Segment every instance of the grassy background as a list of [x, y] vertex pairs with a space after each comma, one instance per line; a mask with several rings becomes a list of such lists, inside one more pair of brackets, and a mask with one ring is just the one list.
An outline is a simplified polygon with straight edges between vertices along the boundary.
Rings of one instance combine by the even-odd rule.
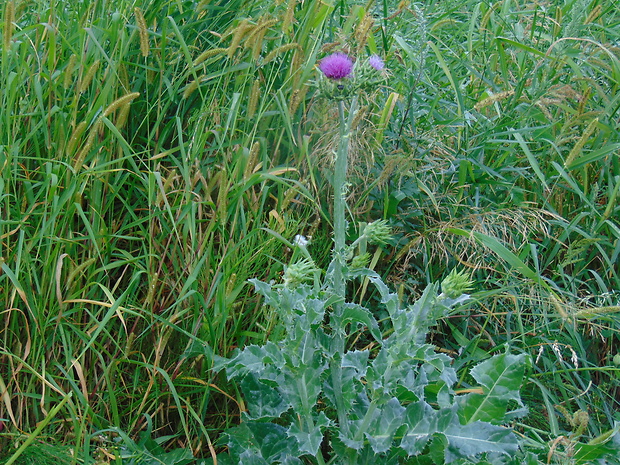
[[[598, 436], [620, 419], [617, 363], [620, 272], [619, 48], [620, 14], [615, 2], [573, 0], [566, 2], [368, 2], [226, 1], [48, 2], [6, 1], [2, 14], [0, 80], [0, 313], [0, 450], [9, 452], [45, 421], [36, 438], [73, 447], [81, 461], [92, 455], [109, 462], [120, 443], [126, 455], [171, 453], [186, 447], [206, 458], [216, 449], [218, 432], [239, 417], [235, 388], [209, 373], [211, 354], [225, 355], [238, 346], [263, 341], [277, 331], [277, 315], [266, 313], [248, 285], [247, 278], [276, 279], [289, 255], [288, 241], [299, 232], [313, 237], [311, 252], [325, 264], [330, 250], [329, 172], [335, 137], [334, 107], [316, 96], [312, 83], [316, 61], [333, 49], [383, 55], [390, 72], [389, 85], [366, 96], [357, 124], [350, 201], [352, 239], [362, 222], [385, 217], [399, 232], [391, 245], [374, 251], [372, 263], [407, 299], [457, 266], [470, 269], [476, 279], [475, 303], [442, 322], [433, 337], [438, 347], [460, 354], [456, 363], [462, 370], [506, 347], [531, 354], [534, 366], [524, 392], [531, 410], [517, 427], [537, 453], [569, 460], [570, 441]], [[371, 308], [378, 304], [362, 285], [350, 291]], [[576, 412], [587, 412], [585, 431], [573, 419]], [[52, 409], [71, 392], [58, 413]]]

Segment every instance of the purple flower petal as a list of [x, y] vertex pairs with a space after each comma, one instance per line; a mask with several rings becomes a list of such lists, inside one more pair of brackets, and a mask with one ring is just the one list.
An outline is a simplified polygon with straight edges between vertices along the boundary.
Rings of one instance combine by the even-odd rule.
[[377, 55], [373, 55], [369, 57], [369, 63], [374, 69], [378, 71], [382, 71], [384, 68], [384, 63], [382, 59], [382, 58]]
[[339, 80], [347, 77], [352, 73], [353, 67], [353, 61], [344, 53], [337, 52], [323, 58], [320, 63], [319, 68], [327, 78], [334, 80]]

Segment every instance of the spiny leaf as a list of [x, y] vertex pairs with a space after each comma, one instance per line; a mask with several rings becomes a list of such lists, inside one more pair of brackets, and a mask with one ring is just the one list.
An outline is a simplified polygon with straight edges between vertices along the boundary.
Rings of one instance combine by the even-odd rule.
[[369, 357], [369, 351], [366, 350], [362, 351], [355, 350], [353, 351], [349, 351], [344, 354], [342, 361], [342, 368], [353, 368], [355, 372], [355, 376], [358, 380], [366, 374], [367, 369], [367, 365]]
[[398, 429], [403, 425], [404, 421], [405, 407], [401, 406], [399, 399], [393, 398], [388, 401], [386, 405], [382, 407], [378, 416], [372, 423], [369, 429], [365, 434], [368, 439], [373, 450], [376, 454], [387, 452], [392, 446], [394, 435]]
[[271, 423], [248, 422], [247, 427], [252, 436], [252, 442], [258, 445], [262, 457], [270, 464], [280, 462], [289, 457], [297, 457], [299, 454], [295, 439], [288, 436], [285, 427]]
[[260, 381], [254, 373], [250, 373], [243, 378], [240, 385], [247, 403], [248, 412], [247, 417], [254, 420], [278, 418], [283, 413], [289, 409], [290, 405], [275, 388], [271, 387]]
[[504, 421], [508, 401], [515, 401], [521, 405], [519, 393], [525, 371], [525, 355], [499, 354], [479, 364], [471, 370], [471, 374], [477, 382], [481, 384], [483, 389], [483, 394], [472, 393], [459, 397], [457, 401], [460, 407], [459, 416], [462, 422], [469, 423], [479, 420], [498, 423]]
[[471, 457], [482, 453], [495, 452], [506, 455], [510, 455], [516, 453], [518, 449], [518, 442], [514, 434], [511, 429], [501, 427], [482, 422], [477, 422], [463, 426], [453, 423], [448, 427], [444, 433], [448, 440], [449, 444], [445, 452], [445, 459], [446, 463], [450, 463], [460, 458]]
[[410, 456], [420, 454], [433, 434], [437, 431], [437, 412], [427, 403], [422, 401], [408, 405], [405, 413], [406, 423], [408, 428], [401, 441], [400, 446]]
[[372, 335], [377, 341], [381, 341], [381, 335], [378, 324], [374, 317], [369, 310], [359, 305], [350, 303], [344, 305], [343, 320], [350, 323], [366, 326]]
[[323, 439], [323, 430], [331, 425], [331, 421], [327, 417], [324, 412], [322, 412], [314, 419], [313, 426], [306, 431], [302, 431], [297, 423], [295, 422], [288, 428], [288, 435], [297, 439], [298, 445], [300, 451], [316, 456], [319, 452], [319, 448]]
[[479, 421], [463, 425], [459, 422], [455, 407], [448, 409], [442, 409], [438, 415], [438, 431], [447, 438], [448, 444], [445, 451], [445, 462], [450, 463], [457, 459], [471, 457], [488, 452], [495, 452], [507, 455], [515, 453], [518, 448], [518, 442], [511, 429], [502, 427]]

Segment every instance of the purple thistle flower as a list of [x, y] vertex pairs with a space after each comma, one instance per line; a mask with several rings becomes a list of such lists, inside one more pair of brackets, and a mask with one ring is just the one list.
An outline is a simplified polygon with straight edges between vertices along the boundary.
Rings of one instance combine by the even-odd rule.
[[339, 80], [347, 77], [352, 73], [353, 67], [353, 61], [344, 53], [337, 52], [323, 58], [320, 63], [319, 68], [327, 78], [334, 80]]
[[382, 59], [382, 58], [377, 55], [373, 55], [369, 57], [368, 61], [370, 65], [371, 66], [376, 70], [381, 72], [384, 68], [384, 63]]

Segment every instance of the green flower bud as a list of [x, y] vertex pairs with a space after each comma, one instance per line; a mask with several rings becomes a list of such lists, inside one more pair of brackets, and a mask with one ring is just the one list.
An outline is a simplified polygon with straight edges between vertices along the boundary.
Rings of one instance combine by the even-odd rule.
[[305, 258], [285, 268], [283, 279], [285, 287], [295, 286], [311, 279], [317, 270], [314, 262], [307, 258]]
[[443, 294], [450, 299], [456, 299], [462, 295], [470, 291], [472, 288], [471, 276], [465, 272], [459, 272], [453, 269], [447, 277], [442, 281], [441, 286]]
[[392, 236], [392, 231], [386, 220], [377, 220], [367, 225], [364, 230], [363, 234], [371, 243], [384, 244], [390, 240]]
[[365, 253], [360, 255], [356, 255], [351, 261], [350, 268], [353, 270], [357, 270], [365, 268], [367, 268], [370, 262], [371, 256], [369, 253]]

